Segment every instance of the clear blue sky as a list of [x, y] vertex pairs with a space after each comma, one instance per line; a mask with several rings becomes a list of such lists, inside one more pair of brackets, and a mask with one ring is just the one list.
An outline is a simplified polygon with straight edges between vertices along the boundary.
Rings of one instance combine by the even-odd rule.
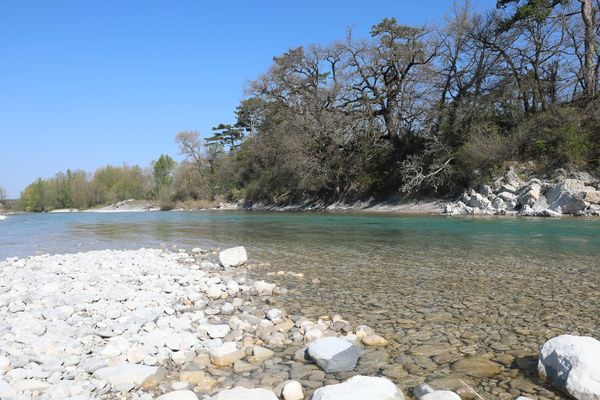
[[[404, 24], [438, 23], [452, 6], [452, 0], [403, 0], [355, 1], [343, 0], [291, 2], [282, 0], [200, 1], [103, 0], [89, 1], [3, 0], [0, 16], [0, 184], [7, 189], [10, 197], [17, 197], [26, 185], [38, 177], [48, 177], [68, 168], [92, 171], [106, 164], [120, 165], [124, 162], [146, 166], [164, 152], [180, 160], [173, 137], [180, 130], [197, 130], [206, 135], [215, 124], [233, 120], [233, 111], [242, 97], [244, 85], [269, 67], [272, 58], [291, 47], [313, 43], [328, 43], [343, 36], [347, 27], [353, 26], [357, 36], [366, 36], [370, 27], [385, 17], [395, 17]], [[494, 8], [495, 0], [473, 0], [478, 9]]]

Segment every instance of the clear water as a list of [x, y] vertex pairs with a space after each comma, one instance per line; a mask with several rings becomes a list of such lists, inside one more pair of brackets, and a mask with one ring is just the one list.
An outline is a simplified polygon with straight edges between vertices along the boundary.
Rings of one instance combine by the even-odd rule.
[[460, 252], [466, 257], [504, 255], [508, 252], [526, 257], [554, 258], [558, 256], [587, 257], [600, 255], [600, 219], [455, 218], [419, 216], [361, 215], [351, 214], [227, 212], [200, 212], [90, 213], [12, 215], [0, 224], [0, 259], [12, 256], [26, 256], [38, 253], [61, 253], [106, 248], [126, 248], [153, 247], [162, 245], [186, 247], [245, 245], [253, 258], [267, 259], [273, 263], [308, 262], [314, 258], [321, 259], [326, 254], [329, 262], [336, 263], [343, 259], [351, 267], [366, 256], [370, 258], [443, 257]]

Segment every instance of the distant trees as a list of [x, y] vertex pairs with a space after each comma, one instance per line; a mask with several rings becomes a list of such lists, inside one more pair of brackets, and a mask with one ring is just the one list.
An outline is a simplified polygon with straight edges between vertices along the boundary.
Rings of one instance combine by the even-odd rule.
[[24, 211], [38, 212], [69, 208], [85, 209], [93, 206], [106, 204], [128, 199], [147, 199], [153, 196], [152, 176], [137, 166], [124, 165], [120, 167], [108, 166], [98, 169], [92, 176], [81, 170], [75, 171], [69, 170], [65, 173], [59, 173], [48, 179], [39, 179], [25, 188], [20, 197], [20, 206]]
[[2, 186], [0, 186], [0, 203], [2, 203], [7, 197], [7, 193], [6, 189]]

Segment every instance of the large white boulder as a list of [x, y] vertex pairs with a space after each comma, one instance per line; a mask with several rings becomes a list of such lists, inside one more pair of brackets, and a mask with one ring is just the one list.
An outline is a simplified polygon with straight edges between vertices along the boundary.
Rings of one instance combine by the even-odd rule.
[[484, 209], [484, 210], [489, 208], [491, 204], [491, 202], [489, 199], [478, 193], [474, 193], [470, 198], [468, 205], [469, 206], [475, 208]]
[[316, 390], [313, 395], [312, 400], [404, 400], [404, 396], [401, 390], [392, 382], [386, 378], [357, 375], [342, 383], [338, 384], [325, 386]]
[[523, 206], [528, 206], [532, 207], [536, 203], [540, 197], [542, 188], [540, 184], [536, 182], [532, 182], [522, 193], [518, 199], [519, 203]]
[[595, 203], [598, 199], [598, 192], [594, 187], [586, 186], [583, 181], [575, 179], [566, 179], [547, 191], [546, 196], [550, 209], [561, 212], [564, 214], [578, 214], [587, 208], [590, 203]]
[[600, 400], [600, 341], [590, 337], [562, 335], [549, 340], [544, 344], [539, 353], [538, 372], [541, 378], [578, 400]]
[[219, 253], [219, 260], [223, 266], [229, 266], [234, 267], [242, 265], [248, 260], [247, 254], [245, 249], [242, 245], [237, 247], [231, 248], [224, 250]]
[[107, 367], [96, 370], [93, 375], [95, 378], [104, 380], [112, 385], [123, 385], [125, 384], [142, 385], [147, 379], [157, 377], [165, 372], [162, 368], [136, 364], [123, 364], [115, 367]]
[[212, 400], [278, 400], [277, 396], [270, 390], [260, 388], [254, 389], [250, 389], [242, 387], [234, 387], [236, 388], [221, 391], [215, 395], [209, 398]]
[[315, 341], [309, 344], [307, 351], [308, 356], [315, 361], [320, 368], [327, 373], [342, 372], [354, 370], [361, 352], [360, 348], [345, 340], [335, 337], [326, 337]]

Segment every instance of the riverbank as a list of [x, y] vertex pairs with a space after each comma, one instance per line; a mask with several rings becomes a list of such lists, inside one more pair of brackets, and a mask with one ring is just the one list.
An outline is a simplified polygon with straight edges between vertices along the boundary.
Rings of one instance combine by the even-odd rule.
[[[299, 315], [290, 316], [282, 310], [269, 306], [269, 298], [287, 291], [267, 282], [247, 280], [244, 268], [232, 267], [246, 262], [245, 250], [241, 248], [219, 254], [220, 262], [216, 260], [217, 253], [196, 249], [191, 253], [144, 249], [133, 251], [94, 251], [83, 253], [10, 259], [0, 264], [0, 308], [2, 336], [0, 340], [0, 399], [89, 399], [150, 399], [172, 392], [170, 399], [185, 399], [216, 395], [224, 389], [236, 386], [251, 388], [260, 386], [281, 394], [287, 386], [289, 392], [313, 391], [326, 383], [325, 373], [316, 365], [305, 360], [304, 345], [326, 336], [331, 339], [340, 335], [349, 340], [380, 345], [386, 341], [365, 327], [355, 330], [339, 316], [311, 321]], [[330, 372], [336, 372], [339, 367], [331, 366]], [[336, 339], [345, 346], [348, 341]]]
[[[323, 315], [328, 306], [320, 307], [317, 295], [308, 307], [294, 292], [329, 291], [329, 274], [287, 270], [268, 273], [271, 265], [250, 261], [239, 267], [221, 266], [242, 263], [245, 257], [238, 249], [225, 257], [214, 251], [195, 249], [191, 252], [144, 249], [135, 251], [95, 251], [65, 255], [13, 258], [0, 264], [0, 318], [0, 397], [10, 399], [64, 399], [72, 397], [79, 399], [151, 399], [170, 392], [189, 397], [168, 397], [174, 399], [204, 398], [229, 399], [216, 394], [231, 387], [266, 388], [273, 394], [258, 399], [292, 399], [283, 395], [286, 386], [306, 397], [323, 386], [346, 382], [354, 375], [382, 376], [398, 385], [410, 399], [411, 390], [426, 381], [435, 389], [450, 389], [465, 399], [477, 398], [471, 387], [486, 398], [512, 399], [518, 395], [529, 395], [539, 399], [560, 399], [559, 395], [531, 374], [536, 362], [530, 350], [539, 348], [553, 332], [573, 331], [583, 333], [596, 322], [586, 317], [577, 325], [551, 323], [541, 335], [530, 323], [527, 313], [515, 311], [527, 306], [521, 301], [512, 312], [500, 301], [495, 312], [511, 314], [512, 324], [496, 331], [494, 312], [478, 313], [485, 295], [477, 293], [474, 276], [465, 276], [473, 289], [470, 301], [458, 298], [447, 307], [423, 302], [431, 289], [422, 288], [411, 294], [405, 288], [395, 300], [411, 299], [412, 307], [403, 306], [403, 317], [385, 322], [387, 307], [376, 298], [359, 300], [366, 308], [346, 319], [335, 314]], [[351, 365], [339, 371], [306, 356], [306, 346], [319, 338], [335, 338], [363, 349], [355, 359], [345, 353], [343, 359]], [[335, 294], [345, 307], [358, 292], [343, 291]], [[382, 381], [366, 381], [360, 385], [383, 385]], [[400, 331], [386, 331], [388, 324], [398, 327]], [[565, 294], [561, 301], [570, 304], [571, 296]], [[521, 337], [516, 341], [512, 339], [515, 331]], [[453, 280], [446, 278], [446, 284], [454, 286]]]

